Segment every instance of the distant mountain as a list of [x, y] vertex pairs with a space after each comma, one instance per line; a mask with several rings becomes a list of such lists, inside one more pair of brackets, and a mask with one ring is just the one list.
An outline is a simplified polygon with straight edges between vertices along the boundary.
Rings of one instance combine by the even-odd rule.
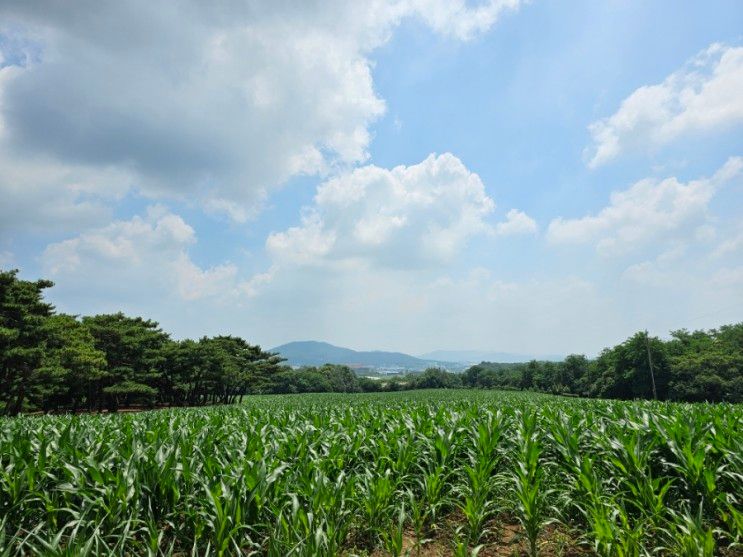
[[298, 366], [318, 366], [327, 363], [348, 365], [354, 367], [392, 368], [403, 368], [413, 370], [422, 370], [436, 362], [423, 360], [407, 354], [396, 352], [374, 351], [356, 351], [351, 349], [335, 346], [325, 342], [309, 341], [298, 341], [288, 343], [271, 349], [271, 352], [276, 352], [286, 359], [289, 365]]
[[528, 355], [499, 352], [464, 350], [437, 350], [421, 355], [420, 358], [426, 360], [434, 360], [443, 362], [464, 363], [479, 363], [485, 361], [503, 363], [514, 363], [527, 362], [533, 360], [537, 360], [558, 361], [563, 359], [563, 356], [551, 355]]
[[318, 341], [296, 341], [272, 348], [270, 352], [276, 352], [286, 359], [288, 364], [294, 366], [319, 366], [327, 363], [370, 368], [401, 368], [409, 370], [423, 370], [428, 367], [439, 366], [455, 371], [463, 370], [469, 365], [484, 361], [506, 363], [526, 362], [533, 359], [542, 360], [562, 360], [562, 356], [535, 356], [498, 352], [476, 351], [457, 351], [437, 350], [418, 357], [399, 352], [377, 351], [358, 351]]

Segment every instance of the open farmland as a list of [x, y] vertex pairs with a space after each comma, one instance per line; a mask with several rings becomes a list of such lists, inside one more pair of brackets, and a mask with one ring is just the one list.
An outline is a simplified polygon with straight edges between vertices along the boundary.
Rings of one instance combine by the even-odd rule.
[[739, 555], [743, 520], [740, 503], [743, 496], [743, 406], [594, 401], [529, 394], [480, 391], [421, 391], [413, 393], [252, 396], [244, 405], [156, 411], [122, 415], [24, 416], [0, 420], [0, 555], [310, 555], [471, 555], [479, 549], [481, 555], [641, 555], [659, 551], [665, 555]]

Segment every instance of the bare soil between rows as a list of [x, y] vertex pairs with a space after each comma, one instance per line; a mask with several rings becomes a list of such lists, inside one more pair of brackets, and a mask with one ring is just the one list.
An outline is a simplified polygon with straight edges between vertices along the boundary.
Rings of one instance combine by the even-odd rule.
[[[486, 523], [484, 533], [476, 545], [482, 546], [477, 557], [526, 557], [530, 555], [528, 542], [523, 533], [523, 527], [511, 516], [499, 516]], [[412, 557], [451, 557], [455, 556], [454, 545], [457, 535], [457, 528], [465, 526], [464, 516], [456, 512], [448, 516], [439, 527], [432, 531], [422, 543], [418, 543], [414, 532], [410, 528], [404, 532], [402, 555], [408, 555]], [[589, 546], [579, 540], [577, 535], [562, 525], [551, 525], [546, 527], [540, 536], [538, 544], [538, 556], [543, 557], [579, 557], [596, 555]], [[346, 553], [347, 557], [368, 555], [372, 557], [387, 557], [391, 554], [380, 546], [370, 553], [363, 550], [352, 549]]]

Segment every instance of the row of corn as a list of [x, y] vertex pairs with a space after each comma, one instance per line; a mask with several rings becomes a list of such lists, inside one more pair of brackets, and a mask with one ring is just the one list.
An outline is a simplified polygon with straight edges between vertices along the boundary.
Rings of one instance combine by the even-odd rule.
[[517, 524], [518, 549], [533, 557], [544, 551], [552, 532], [561, 531], [582, 551], [605, 556], [666, 555], [681, 556], [736, 555], [743, 542], [743, 406], [696, 405], [568, 399], [528, 394], [479, 391], [423, 391], [369, 395], [299, 395], [254, 397], [240, 406], [164, 410], [125, 415], [31, 416], [0, 420], [0, 557], [20, 555], [309, 555], [417, 554], [431, 540], [445, 540], [447, 555], [474, 555], [503, 536], [502, 524]]

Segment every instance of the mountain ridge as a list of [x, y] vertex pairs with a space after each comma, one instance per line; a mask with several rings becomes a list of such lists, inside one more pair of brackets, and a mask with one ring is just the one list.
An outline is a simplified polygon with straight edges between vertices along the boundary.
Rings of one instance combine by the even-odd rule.
[[273, 348], [269, 351], [278, 353], [285, 358], [290, 365], [301, 366], [315, 366], [327, 363], [364, 367], [399, 367], [409, 369], [424, 369], [435, 362], [427, 361], [405, 353], [376, 350], [370, 351], [358, 351], [343, 347], [336, 346], [326, 342], [316, 341], [294, 341]]
[[517, 363], [537, 359], [560, 360], [561, 356], [547, 356], [539, 357], [501, 352], [462, 350], [439, 350], [416, 356], [401, 352], [376, 350], [359, 351], [321, 341], [305, 340], [285, 343], [269, 350], [278, 353], [287, 360], [288, 364], [294, 366], [318, 366], [326, 363], [348, 365], [353, 367], [400, 368], [412, 370], [421, 370], [433, 366], [451, 367], [456, 364], [456, 369], [463, 369], [461, 364], [474, 364], [484, 361], [503, 363]]

